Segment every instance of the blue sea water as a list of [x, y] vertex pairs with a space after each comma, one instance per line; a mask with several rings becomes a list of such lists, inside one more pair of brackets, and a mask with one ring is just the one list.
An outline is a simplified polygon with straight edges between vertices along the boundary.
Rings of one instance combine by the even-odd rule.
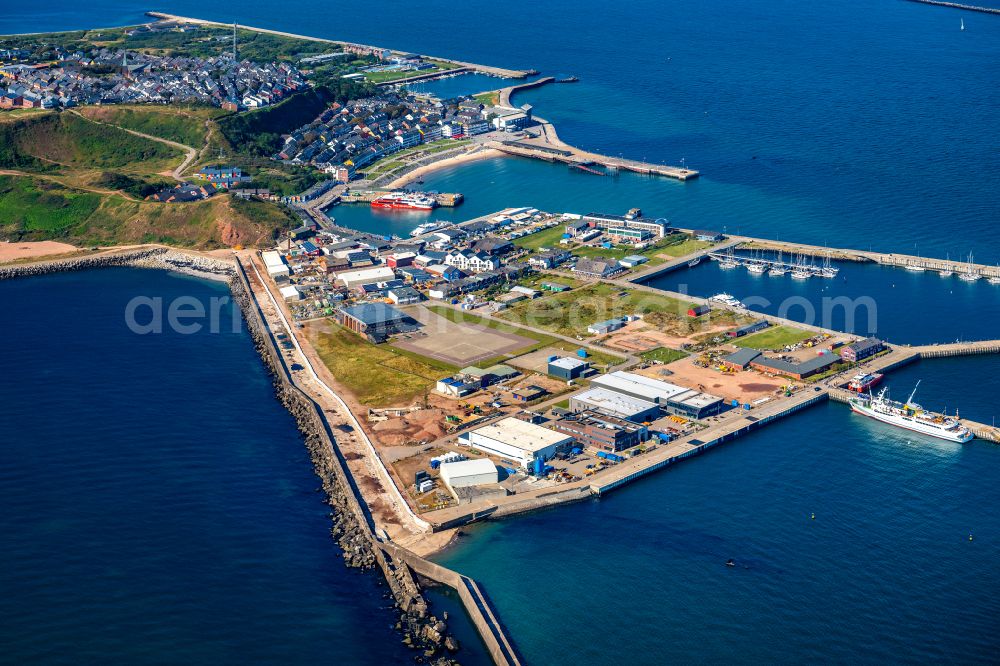
[[997, 339], [1000, 334], [1000, 287], [982, 280], [970, 284], [957, 276], [943, 277], [936, 271], [914, 272], [895, 267], [847, 262], [834, 262], [839, 269], [838, 277], [826, 279], [815, 277], [802, 281], [785, 276], [755, 275], [742, 268], [723, 270], [715, 261], [703, 261], [693, 268], [684, 268], [646, 281], [649, 286], [704, 297], [723, 292], [733, 295], [753, 310], [860, 335], [875, 335], [895, 343], [923, 344], [969, 340]]
[[[923, 438], [851, 414], [845, 405], [828, 402], [621, 489], [601, 499], [478, 526], [437, 560], [478, 578], [489, 591], [525, 653], [544, 664], [783, 663], [992, 663], [1000, 650], [996, 626], [1000, 573], [992, 563], [1000, 552], [1000, 517], [994, 507], [1000, 496], [996, 476], [1000, 447], [979, 440], [963, 445]], [[918, 400], [925, 406], [952, 411], [960, 401], [962, 416], [988, 421], [998, 412], [996, 367], [975, 359], [921, 362], [892, 375], [889, 384], [894, 396], [903, 400], [922, 377]]]
[[[623, 211], [635, 205], [680, 225], [822, 244], [958, 257], [972, 251], [983, 264], [1000, 262], [1000, 156], [995, 139], [1000, 93], [1000, 19], [894, 0], [823, 3], [706, 0], [698, 3], [555, 1], [499, 12], [496, 3], [473, 0], [457, 7], [452, 2], [323, 4], [314, 0], [246, 1], [237, 8], [171, 0], [165, 11], [311, 34], [582, 78], [579, 84], [544, 87], [517, 97], [557, 125], [561, 138], [587, 149], [698, 168], [704, 177], [686, 184], [631, 175], [603, 179], [525, 160], [488, 160], [428, 176], [424, 188], [466, 193], [466, 204], [433, 217], [461, 220], [510, 206], [527, 205], [554, 211]], [[481, 580], [531, 663], [573, 664], [693, 662], [995, 662], [1000, 650], [997, 637], [998, 447], [978, 441], [961, 447], [920, 438], [854, 417], [841, 405], [822, 405], [602, 499], [478, 527], [439, 559]], [[21, 662], [83, 645], [127, 650], [124, 661], [149, 661], [162, 652], [207, 662], [249, 641], [269, 661], [305, 661], [348, 648], [339, 632], [291, 621], [272, 600], [292, 600], [347, 634], [382, 627], [372, 583], [342, 573], [326, 537], [322, 505], [310, 495], [316, 515], [299, 507], [294, 480], [283, 483], [297, 510], [273, 505], [275, 467], [309, 485], [310, 475], [299, 442], [255, 456], [257, 436], [286, 417], [249, 392], [260, 366], [246, 345], [243, 372], [217, 369], [229, 390], [188, 406], [189, 381], [171, 376], [193, 350], [177, 356], [148, 347], [172, 363], [145, 376], [145, 359], [125, 355], [106, 381], [93, 383], [91, 358], [77, 377], [35, 373], [50, 367], [12, 349], [44, 349], [43, 360], [80, 348], [76, 337], [92, 328], [61, 329], [49, 289], [39, 289], [17, 323], [41, 321], [3, 349], [33, 391], [6, 389], [18, 409], [62, 418], [22, 422], [20, 447], [68, 445], [67, 456], [144, 442], [176, 446], [154, 407], [230, 416], [206, 433], [200, 420], [187, 439], [217, 441], [251, 417], [249, 432], [230, 447], [247, 453], [238, 474], [228, 475], [232, 452], [227, 448], [204, 491], [154, 496], [153, 511], [181, 496], [196, 527], [165, 543], [152, 530], [184, 522], [172, 513], [123, 513], [115, 540], [102, 559], [111, 574], [138, 566], [137, 589], [170, 613], [167, 621], [111, 596], [102, 609], [109, 583], [73, 561], [85, 537], [56, 539], [37, 529], [14, 543], [28, 552], [2, 586], [5, 591], [20, 578], [56, 576], [56, 586], [26, 606], [4, 608]], [[876, 269], [862, 276], [894, 299], [878, 331], [914, 341], [995, 336], [1000, 324], [990, 286], [953, 283], [957, 296], [943, 293], [940, 278]], [[997, 414], [1000, 365], [994, 357], [923, 361], [891, 376], [897, 398], [922, 377], [920, 402], [990, 423]], [[0, 33], [139, 23], [144, 5], [117, 0], [79, 4], [56, 0], [41, 7], [17, 5], [0, 14]], [[228, 556], [230, 578], [189, 565], [203, 532], [218, 531], [220, 520], [244, 517], [214, 484], [243, 482], [246, 476], [266, 486], [247, 495], [246, 504], [266, 517], [243, 529], [268, 529], [244, 552], [241, 533], [221, 532], [204, 551]], [[95, 502], [89, 495], [107, 481], [106, 457], [86, 457], [94, 465], [67, 496], [33, 479], [7, 497], [67, 521], [65, 507]], [[114, 433], [107, 413], [89, 416], [89, 402], [68, 412], [62, 387], [79, 394], [117, 397], [136, 412], [136, 425]], [[337, 221], [368, 230], [402, 234], [426, 218], [375, 216], [365, 206], [334, 209]], [[158, 485], [121, 473], [110, 476], [126, 490], [94, 512], [116, 516]], [[176, 597], [147, 562], [146, 540], [168, 561], [165, 571], [199, 575]], [[391, 632], [372, 637], [372, 654], [349, 653], [344, 662], [393, 663]], [[705, 267], [691, 293], [745, 292]], [[279, 645], [264, 640], [271, 631], [310, 632], [304, 640]], [[197, 472], [205, 447], [168, 459]], [[74, 447], [64, 433], [87, 438], [88, 448]], [[131, 390], [113, 393], [120, 377], [129, 377]], [[210, 359], [238, 353], [211, 346]], [[269, 457], [283, 453], [289, 469]]]
[[274, 398], [271, 382], [245, 331], [232, 329], [232, 306], [222, 308], [218, 333], [136, 335], [126, 326], [125, 307], [136, 295], [163, 299], [165, 308], [178, 297], [195, 298], [208, 310], [212, 299], [228, 296], [227, 286], [150, 270], [108, 269], [0, 282], [0, 369], [0, 534], [4, 535], [0, 549], [0, 664], [308, 663], [404, 663], [409, 657], [392, 626], [396, 618], [375, 577], [346, 568], [329, 534], [330, 520], [308, 455], [291, 415]]
[[[277, 12], [271, 0], [248, 0], [236, 8], [173, 0], [158, 8], [182, 14], [393, 47], [508, 67], [535, 68], [546, 74], [580, 76], [580, 84], [544, 86], [516, 98], [534, 105], [537, 114], [555, 122], [562, 138], [581, 147], [658, 162], [685, 163], [704, 172], [701, 181], [678, 187], [624, 175], [614, 184], [539, 162], [510, 167], [491, 162], [427, 179], [426, 187], [466, 193], [468, 200], [458, 214], [467, 218], [518, 203], [562, 211], [592, 209], [616, 212], [635, 206], [694, 228], [722, 228], [819, 244], [872, 246], [876, 249], [907, 250], [916, 242], [927, 256], [961, 256], [972, 250], [984, 264], [1000, 262], [1000, 154], [993, 140], [1000, 101], [1000, 24], [994, 16], [893, 0], [822, 3], [707, 0], [696, 3], [664, 3], [647, 0], [611, 5], [590, 0], [554, 0], [523, 10], [500, 11], [486, 0], [464, 2], [457, 21], [453, 2], [428, 0], [417, 10], [396, 2], [327, 5], [310, 0], [290, 0]], [[146, 6], [122, 0], [99, 0], [84, 6], [57, 0], [40, 8], [17, 4], [0, 16], [0, 32], [23, 32], [139, 22]], [[392, 231], [401, 228], [361, 209], [344, 219], [367, 216], [364, 226]], [[458, 77], [437, 85], [460, 85]]]

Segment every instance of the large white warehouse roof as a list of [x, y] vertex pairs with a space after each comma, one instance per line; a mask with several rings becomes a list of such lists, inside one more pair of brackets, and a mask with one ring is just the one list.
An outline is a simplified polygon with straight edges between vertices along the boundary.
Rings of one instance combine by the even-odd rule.
[[512, 417], [508, 417], [473, 431], [476, 435], [492, 439], [522, 450], [536, 452], [551, 446], [561, 444], [572, 438], [565, 434]]

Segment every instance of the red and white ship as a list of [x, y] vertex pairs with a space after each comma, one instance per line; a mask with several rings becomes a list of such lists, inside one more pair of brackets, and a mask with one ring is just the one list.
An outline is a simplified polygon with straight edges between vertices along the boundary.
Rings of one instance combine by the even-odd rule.
[[394, 192], [375, 199], [371, 202], [371, 206], [375, 208], [413, 210], [433, 210], [437, 205], [436, 200], [428, 195], [416, 193]]
[[861, 393], [867, 392], [882, 380], [884, 374], [876, 373], [861, 373], [854, 376], [847, 387], [851, 390]]

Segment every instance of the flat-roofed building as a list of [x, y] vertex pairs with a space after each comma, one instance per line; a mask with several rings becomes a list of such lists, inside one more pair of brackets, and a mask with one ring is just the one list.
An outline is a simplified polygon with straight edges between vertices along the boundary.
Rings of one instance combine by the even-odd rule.
[[616, 417], [589, 410], [567, 415], [552, 423], [552, 428], [573, 436], [578, 444], [584, 447], [613, 452], [617, 452], [636, 446], [650, 438], [649, 431], [645, 426]]
[[495, 464], [487, 458], [442, 463], [439, 469], [441, 479], [450, 489], [488, 484], [494, 484], [498, 482], [498, 470]]
[[588, 213], [582, 216], [582, 220], [592, 224], [593, 226], [609, 235], [621, 240], [629, 240], [635, 242], [663, 238], [669, 230], [667, 220], [627, 215], [623, 216], [597, 213]]
[[275, 282], [280, 281], [287, 280], [290, 274], [290, 269], [278, 251], [263, 251], [261, 256], [268, 274]]
[[375, 268], [339, 273], [336, 280], [344, 285], [347, 289], [353, 289], [362, 285], [392, 280], [395, 276], [393, 269], [385, 266], [381, 266]]
[[597, 387], [570, 398], [570, 409], [574, 412], [593, 410], [600, 413], [636, 423], [641, 423], [655, 420], [660, 414], [659, 406], [653, 402], [641, 399], [603, 388]]
[[568, 381], [576, 379], [584, 375], [590, 367], [589, 362], [569, 357], [549, 358], [547, 365], [547, 370], [548, 374], [554, 377]]
[[366, 337], [373, 342], [382, 342], [395, 333], [414, 329], [406, 323], [411, 321], [406, 314], [394, 307], [385, 303], [376, 302], [374, 303], [364, 303], [348, 307], [339, 308], [336, 313], [337, 321], [347, 328]]
[[523, 469], [530, 470], [537, 459], [550, 460], [557, 451], [571, 444], [573, 440], [571, 436], [512, 417], [507, 417], [496, 422], [471, 431], [461, 437], [459, 441], [481, 451], [513, 462]]
[[659, 405], [667, 413], [694, 419], [704, 418], [719, 413], [723, 407], [723, 398], [704, 393], [685, 387], [644, 376], [639, 374], [622, 371], [617, 371], [609, 374], [597, 377], [592, 382], [592, 386], [596, 386]]

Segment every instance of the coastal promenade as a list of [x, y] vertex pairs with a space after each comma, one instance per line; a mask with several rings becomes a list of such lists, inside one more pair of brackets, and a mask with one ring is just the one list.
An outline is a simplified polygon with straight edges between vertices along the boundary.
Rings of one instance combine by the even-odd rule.
[[[465, 71], [473, 71], [492, 76], [507, 78], [525, 78], [538, 72], [531, 70], [518, 70], [484, 65], [435, 56], [427, 56], [436, 60], [454, 65]], [[338, 40], [334, 40], [263, 28], [249, 26], [240, 24], [239, 28], [246, 30], [296, 39], [325, 43], [342, 47], [358, 47], [370, 50], [384, 50], [380, 47]], [[212, 26], [230, 29], [234, 24], [181, 16], [155, 11], [148, 11], [146, 15], [160, 20]], [[398, 79], [390, 83], [397, 84], [416, 79], [436, 78], [430, 75], [424, 76], [416, 75], [410, 79]], [[456, 73], [456, 68], [436, 73], [438, 76]]]

